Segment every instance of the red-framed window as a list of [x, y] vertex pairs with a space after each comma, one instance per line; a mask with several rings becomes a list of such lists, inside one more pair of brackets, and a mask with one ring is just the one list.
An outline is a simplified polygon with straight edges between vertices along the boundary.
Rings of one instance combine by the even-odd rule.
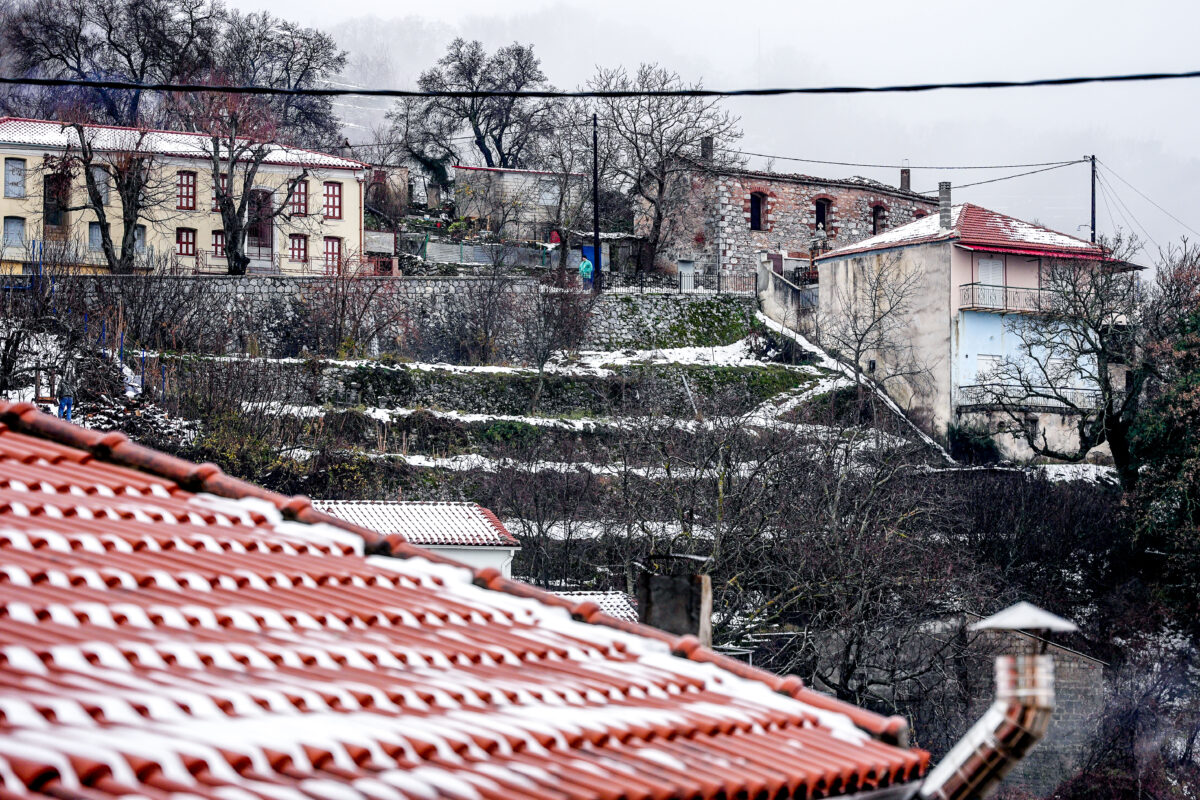
[[[295, 185], [290, 203], [290, 213], [294, 216], [302, 216], [308, 214], [308, 182], [306, 181], [298, 181]], [[339, 199], [339, 210], [340, 208], [340, 197]]]
[[[219, 190], [221, 194], [228, 194], [228, 174], [222, 172], [219, 177]], [[220, 210], [218, 195], [218, 190], [214, 189], [212, 199], [212, 211], [216, 212]]]
[[[303, 234], [291, 234], [289, 237], [289, 260], [296, 262], [308, 262], [308, 236]], [[328, 250], [328, 239], [326, 246]]]
[[323, 211], [325, 218], [332, 219], [342, 219], [342, 184], [337, 182], [325, 182], [323, 186], [324, 190], [324, 207]]
[[325, 268], [327, 272], [335, 272], [341, 267], [342, 253], [342, 239], [337, 237], [324, 237], [324, 256]]
[[196, 230], [189, 228], [177, 228], [176, 233], [176, 248], [177, 255], [184, 256], [196, 256]]
[[226, 235], [224, 230], [214, 230], [212, 233], [212, 247], [213, 257], [222, 258], [226, 257]]
[[196, 173], [193, 171], [179, 171], [177, 174], [177, 209], [182, 210], [195, 210], [196, 206]]

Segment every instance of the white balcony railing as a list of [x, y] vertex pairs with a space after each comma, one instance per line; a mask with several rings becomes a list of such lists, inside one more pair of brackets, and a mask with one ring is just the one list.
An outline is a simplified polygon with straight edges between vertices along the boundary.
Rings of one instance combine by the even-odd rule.
[[1006, 384], [978, 384], [959, 386], [955, 406], [981, 408], [1007, 406], [1019, 406], [1034, 409], [1059, 409], [1066, 410], [1072, 408], [1083, 410], [1099, 409], [1103, 401], [1101, 392], [1097, 389], [1082, 387], [1028, 387]]
[[960, 286], [959, 306], [963, 309], [1023, 313], [1033, 313], [1044, 309], [1048, 292], [1035, 288], [971, 283]]

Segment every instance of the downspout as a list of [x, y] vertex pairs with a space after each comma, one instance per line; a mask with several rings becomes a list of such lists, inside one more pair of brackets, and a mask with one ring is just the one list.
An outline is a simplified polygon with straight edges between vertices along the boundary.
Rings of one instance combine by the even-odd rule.
[[[997, 657], [995, 667], [996, 699], [976, 723], [927, 776], [921, 786], [919, 796], [924, 800], [980, 800], [987, 797], [997, 788], [1004, 777], [1046, 734], [1055, 706], [1053, 656], [1042, 653], [1027, 652]], [[1075, 625], [1027, 603], [1020, 603], [969, 627], [973, 630], [1025, 631], [1074, 631]], [[1047, 646], [1042, 638], [1042, 651]]]

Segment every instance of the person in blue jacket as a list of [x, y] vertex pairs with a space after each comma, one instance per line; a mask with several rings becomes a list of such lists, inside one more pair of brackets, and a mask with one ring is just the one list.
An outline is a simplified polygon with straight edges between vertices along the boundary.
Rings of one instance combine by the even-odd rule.
[[592, 287], [593, 275], [593, 263], [585, 256], [583, 256], [579, 267], [579, 272], [584, 289], [589, 291]]

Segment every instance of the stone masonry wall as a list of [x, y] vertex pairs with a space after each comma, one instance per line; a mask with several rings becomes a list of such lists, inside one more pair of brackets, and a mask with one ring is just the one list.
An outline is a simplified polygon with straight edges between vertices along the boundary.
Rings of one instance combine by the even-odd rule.
[[[465, 306], [479, 307], [481, 294], [488, 291], [487, 279], [467, 276], [344, 279], [317, 277], [245, 276], [94, 276], [58, 278], [55, 289], [58, 304], [80, 324], [86, 316], [90, 338], [98, 338], [105, 325], [111, 345], [114, 330], [122, 329], [130, 346], [188, 352], [251, 353], [277, 357], [294, 356], [306, 351], [333, 354], [352, 346], [355, 356], [391, 353], [422, 359], [438, 357], [437, 337], [452, 338]], [[583, 346], [590, 349], [725, 345], [745, 335], [755, 306], [753, 296], [698, 294], [629, 294], [603, 293], [593, 307]], [[517, 333], [516, 300], [537, 286], [531, 278], [517, 278], [504, 282], [497, 327], [502, 359], [508, 356]]]
[[[659, 266], [669, 267], [678, 258], [692, 259], [712, 270], [718, 263], [725, 273], [753, 274], [761, 252], [782, 253], [792, 258], [809, 258], [811, 240], [817, 235], [816, 202], [823, 199], [831, 202], [826, 230], [831, 248], [858, 242], [873, 235], [873, 208], [883, 208], [882, 224], [884, 229], [895, 228], [923, 215], [937, 212], [937, 200], [863, 179], [836, 181], [803, 176], [754, 172], [724, 172], [713, 175], [695, 175], [688, 182], [689, 201], [664, 232]], [[763, 197], [761, 230], [751, 230], [751, 194], [759, 194]]]

